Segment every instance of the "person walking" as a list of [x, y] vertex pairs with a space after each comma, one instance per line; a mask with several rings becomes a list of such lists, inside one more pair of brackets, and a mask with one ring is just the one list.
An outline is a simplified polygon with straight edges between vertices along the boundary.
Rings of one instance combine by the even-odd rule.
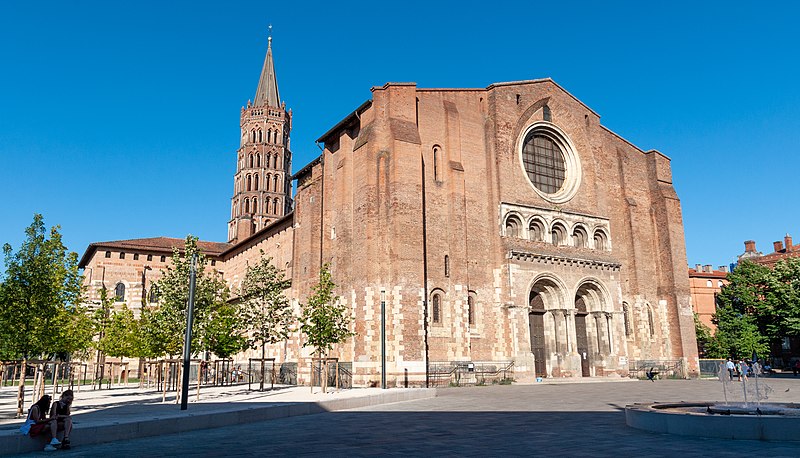
[[732, 361], [730, 357], [728, 357], [726, 363], [726, 367], [728, 371], [731, 382], [732, 381], [734, 376], [735, 369], [735, 365]]
[[799, 371], [800, 371], [800, 359], [796, 360], [794, 365], [793, 368], [793, 375], [796, 376], [797, 376]]

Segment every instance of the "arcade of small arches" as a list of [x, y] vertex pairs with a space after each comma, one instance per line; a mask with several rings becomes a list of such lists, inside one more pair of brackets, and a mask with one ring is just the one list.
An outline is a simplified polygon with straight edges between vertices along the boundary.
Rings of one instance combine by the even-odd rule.
[[606, 228], [601, 226], [592, 226], [583, 222], [577, 222], [570, 225], [567, 221], [555, 220], [549, 222], [542, 216], [533, 216], [527, 219], [527, 225], [522, 223], [523, 217], [516, 213], [508, 213], [504, 220], [503, 235], [507, 237], [518, 238], [534, 241], [550, 243], [556, 246], [570, 246], [580, 248], [588, 248], [598, 250], [610, 251], [610, 243]]
[[[530, 344], [530, 350], [534, 358], [534, 368], [537, 376], [591, 376], [600, 375], [619, 352], [616, 336], [616, 314], [606, 286], [598, 279], [584, 279], [572, 290], [568, 289], [562, 281], [553, 275], [544, 275], [535, 279], [529, 290], [527, 307]], [[628, 317], [623, 314], [624, 330], [629, 328]]]
[[242, 177], [237, 177], [235, 180], [235, 192], [237, 193], [247, 191], [262, 191], [283, 192], [282, 187], [278, 185], [282, 183], [281, 174], [277, 173], [273, 174], [269, 173], [264, 174], [261, 180], [261, 173], [254, 173], [250, 174], [247, 174]]
[[239, 161], [239, 170], [247, 168], [271, 168], [279, 170], [281, 166], [280, 154], [276, 152], [268, 152], [264, 154], [262, 164], [262, 157], [261, 153], [255, 152], [250, 152], [245, 158], [245, 154], [240, 154]]
[[[281, 202], [279, 198], [264, 198], [263, 203], [259, 201], [258, 197], [247, 197], [240, 201], [234, 201], [232, 205], [232, 217], [244, 214], [246, 215], [250, 215], [262, 213], [280, 215], [281, 213]], [[261, 207], [258, 206], [261, 203]]]
[[265, 133], [262, 129], [258, 128], [259, 129], [252, 129], [247, 136], [247, 140], [251, 143], [268, 143], [279, 144], [279, 136], [280, 132], [279, 129], [267, 129]]

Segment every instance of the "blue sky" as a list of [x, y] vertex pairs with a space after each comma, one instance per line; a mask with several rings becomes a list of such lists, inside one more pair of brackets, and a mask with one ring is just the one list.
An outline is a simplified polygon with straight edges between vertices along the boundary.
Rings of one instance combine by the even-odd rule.
[[273, 23], [273, 46], [281, 96], [294, 111], [292, 142], [295, 171], [320, 154], [313, 140], [370, 97], [370, 87], [390, 81], [414, 81], [421, 87], [484, 87], [495, 82], [551, 77], [599, 114], [603, 124], [644, 150], [657, 149], [672, 158], [673, 179], [682, 203], [689, 264], [727, 264], [743, 251], [743, 240], [753, 239], [764, 253], [787, 232], [800, 241], [799, 185], [800, 106], [797, 5], [761, 7], [728, 2], [672, 3], [644, 7], [638, 2], [344, 2], [162, 2], [16, 1], [0, 2], [0, 241], [18, 247], [35, 211], [44, 214], [46, 225], [60, 224], [68, 247], [82, 255], [89, 242], [164, 235], [178, 237], [191, 233], [205, 240], [225, 241], [239, 133], [239, 110], [254, 94], [266, 47], [267, 25]]

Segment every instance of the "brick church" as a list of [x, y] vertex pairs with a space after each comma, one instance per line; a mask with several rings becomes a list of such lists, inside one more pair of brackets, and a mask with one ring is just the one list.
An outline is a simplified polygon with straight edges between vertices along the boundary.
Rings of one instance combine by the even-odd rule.
[[[698, 366], [680, 203], [672, 183], [670, 159], [656, 150], [643, 151], [600, 124], [600, 116], [549, 78], [496, 84], [483, 88], [419, 88], [413, 83], [390, 83], [372, 89], [372, 97], [319, 137], [323, 154], [292, 174], [290, 140], [292, 113], [280, 99], [270, 40], [254, 100], [241, 109], [241, 146], [230, 159], [236, 163], [227, 243], [199, 242], [202, 249], [236, 294], [249, 260], [256, 260], [263, 249], [293, 282], [287, 294], [297, 308], [308, 296], [323, 263], [329, 263], [339, 298], [351, 308], [356, 335], [331, 355], [352, 363], [354, 385], [364, 385], [381, 378], [381, 304], [386, 310], [386, 365], [390, 387], [407, 375], [412, 384], [424, 384], [426, 368], [437, 362], [514, 362], [516, 378], [628, 375], [628, 360], [682, 360], [691, 374]], [[91, 301], [97, 301], [102, 285], [135, 310], [146, 296], [158, 300], [153, 284], [183, 239], [161, 237], [91, 243], [80, 261]], [[267, 357], [299, 363], [301, 383], [307, 381], [310, 353], [298, 334], [269, 350]]]

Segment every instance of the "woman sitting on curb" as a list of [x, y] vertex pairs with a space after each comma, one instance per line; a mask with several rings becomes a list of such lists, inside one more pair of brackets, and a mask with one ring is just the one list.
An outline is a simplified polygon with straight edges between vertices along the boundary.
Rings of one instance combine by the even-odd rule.
[[[69, 436], [72, 430], [71, 405], [74, 398], [73, 391], [68, 389], [63, 392], [59, 401], [53, 404], [50, 413], [50, 427], [52, 438], [49, 444], [45, 447], [44, 451], [53, 451], [58, 448], [65, 449], [70, 449], [70, 443]], [[63, 431], [63, 437], [60, 442], [57, 435], [59, 431]]]
[[49, 423], [49, 419], [47, 417], [47, 413], [50, 408], [51, 397], [48, 395], [43, 395], [30, 409], [26, 421], [20, 428], [20, 432], [31, 437], [37, 437], [42, 431], [46, 429]]

